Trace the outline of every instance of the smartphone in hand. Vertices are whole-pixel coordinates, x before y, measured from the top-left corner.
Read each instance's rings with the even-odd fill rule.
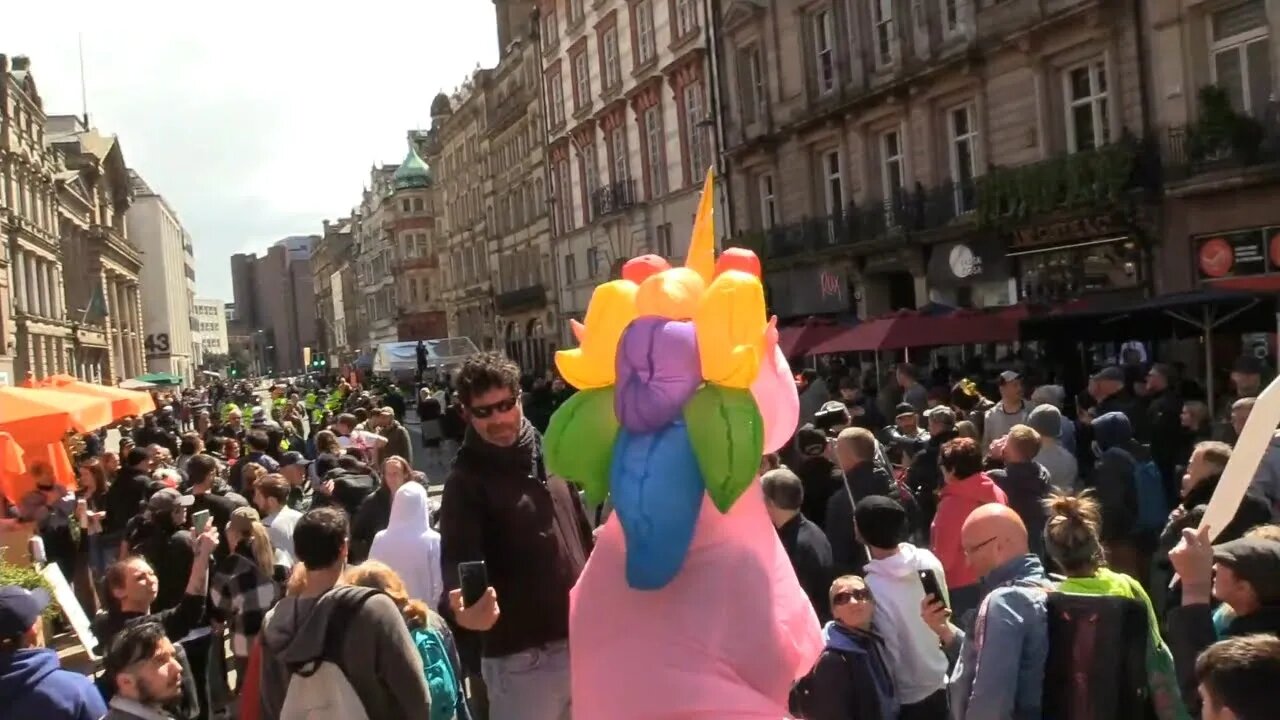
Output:
[[[209,510],[201,510],[196,512],[192,516],[192,520],[193,534],[198,537],[204,533],[210,518]]]
[[[469,607],[475,604],[483,597],[489,586],[486,566],[484,561],[461,562],[458,566],[459,582],[464,607]]]
[[[934,596],[932,597],[949,609],[946,596],[943,594],[935,572],[931,569],[917,571],[923,589],[926,596]]]

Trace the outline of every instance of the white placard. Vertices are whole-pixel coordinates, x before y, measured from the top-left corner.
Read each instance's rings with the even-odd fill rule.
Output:
[[[1258,467],[1273,438],[1280,416],[1280,377],[1276,377],[1257,397],[1252,410],[1233,449],[1230,459],[1212,496],[1201,521],[1201,527],[1209,525],[1211,540],[1215,538],[1233,519],[1256,473]]]
[[[101,658],[96,652],[98,641],[92,631],[90,620],[56,563],[52,563],[41,569],[41,574],[52,586],[54,596],[64,616],[70,624],[78,639],[92,660],[96,661]]]

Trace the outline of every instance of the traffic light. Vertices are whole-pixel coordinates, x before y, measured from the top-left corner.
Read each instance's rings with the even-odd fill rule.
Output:
[[[324,354],[318,352],[314,354],[309,367],[313,370],[322,370],[326,368],[327,364],[327,360]]]
[[[229,365],[228,369],[228,373],[229,377],[233,378],[237,378],[240,372],[238,364],[233,362]]]

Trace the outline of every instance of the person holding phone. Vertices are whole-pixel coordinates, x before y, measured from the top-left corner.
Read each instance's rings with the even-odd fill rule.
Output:
[[[949,604],[942,564],[930,551],[905,542],[908,530],[907,512],[896,500],[882,496],[870,496],[859,501],[855,511],[856,533],[871,557],[865,567],[865,581],[876,600],[875,628],[884,641],[901,709],[899,720],[943,720],[947,717],[946,676],[948,661],[938,642],[938,638],[921,617],[920,606],[927,597]]]
[[[445,485],[439,520],[443,576],[453,619],[462,629],[480,634],[482,672],[488,691],[490,720],[567,720],[571,715],[568,636],[569,622],[569,593],[584,566],[593,541],[589,519],[578,493],[561,479],[546,472],[541,436],[521,411],[520,368],[497,352],[472,355],[457,373],[454,386],[469,428]],[[463,597],[461,565],[483,560],[488,586],[474,603]]]

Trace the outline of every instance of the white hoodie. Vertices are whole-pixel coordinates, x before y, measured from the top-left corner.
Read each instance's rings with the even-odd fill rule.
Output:
[[[921,605],[925,592],[917,573],[921,570],[933,570],[944,594],[948,594],[943,568],[938,558],[928,550],[902,543],[897,554],[886,558],[869,560],[865,568],[865,582],[872,593],[875,605],[873,623],[875,630],[885,641],[890,667],[900,703],[909,704],[920,702],[944,687],[948,663],[937,636],[921,619]]]
[[[393,499],[388,528],[375,534],[368,557],[386,564],[400,576],[410,597],[421,600],[431,607],[436,607],[443,592],[439,533],[430,527],[428,493],[420,483],[409,481],[397,490]]]

